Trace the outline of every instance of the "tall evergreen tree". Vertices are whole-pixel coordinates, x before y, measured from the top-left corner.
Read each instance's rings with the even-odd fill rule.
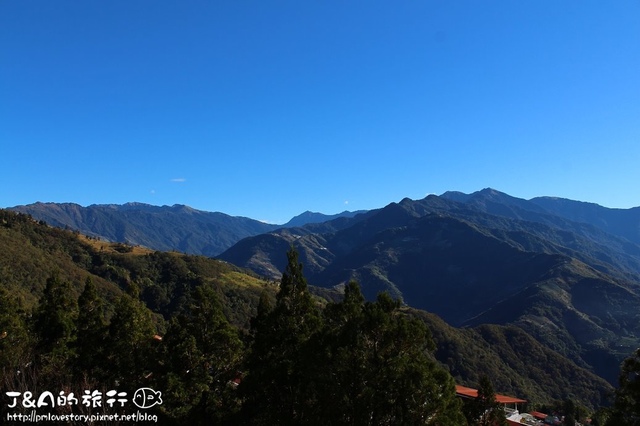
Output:
[[[53,386],[66,385],[70,380],[66,376],[70,369],[69,363],[73,358],[73,347],[76,336],[75,320],[77,315],[77,303],[72,286],[69,282],[61,280],[58,275],[54,274],[47,280],[44,292],[39,304],[35,311],[34,318],[34,330],[37,341],[36,350],[36,365],[43,383]]]
[[[9,374],[9,370],[16,370],[22,365],[26,365],[32,342],[25,320],[25,313],[21,306],[20,302],[2,286],[0,286],[0,374],[3,376]]]
[[[428,353],[434,346],[427,328],[424,323],[401,312],[399,303],[385,294],[380,295],[376,302],[366,304],[357,284],[351,283],[345,288],[345,298],[341,303],[328,305],[325,311],[325,330],[315,352],[323,355],[314,363],[319,366],[318,408],[315,413],[320,423],[362,425],[390,424],[403,425],[459,425],[465,422],[455,395],[455,387],[452,377],[438,366]]]
[[[178,420],[192,424],[220,424],[236,411],[238,405],[234,389],[229,383],[236,377],[243,354],[243,347],[237,331],[225,318],[214,289],[209,284],[202,284],[195,289],[186,306],[171,322],[163,341],[164,351],[164,370],[159,381],[167,396],[164,408],[170,409],[172,417]]]
[[[105,348],[106,338],[108,331],[104,314],[104,304],[103,300],[98,293],[97,288],[90,276],[86,278],[84,289],[78,300],[78,314],[76,322],[77,334],[77,338],[75,344],[77,358],[75,368],[77,376],[86,376],[94,379],[98,379],[104,376],[103,368],[105,360]]]
[[[319,330],[321,324],[319,312],[312,299],[307,287],[302,265],[298,260],[298,254],[292,247],[287,254],[288,264],[282,277],[274,308],[270,311],[263,300],[260,314],[253,323],[254,341],[246,362],[248,372],[239,389],[244,398],[243,410],[244,421],[253,424],[268,424],[299,423],[305,418],[307,405],[306,399],[308,382],[305,376],[308,359],[305,346],[310,337]]]
[[[255,317],[251,318],[250,323],[250,332],[255,339],[255,334],[260,330],[264,330],[267,326],[266,322],[270,314],[273,309],[273,305],[267,293],[263,291],[260,297],[259,302],[257,308],[257,312]]]
[[[6,396],[6,392],[18,392],[33,391],[36,379],[33,368],[33,338],[28,329],[26,318],[26,314],[21,305],[21,301],[8,291],[0,283],[0,395]],[[6,414],[16,412],[7,404],[0,404],[0,418],[5,419]]]
[[[152,320],[151,312],[138,300],[126,294],[122,294],[115,305],[115,310],[109,325],[108,338],[108,345],[106,349],[106,365],[108,377],[107,381],[113,383],[118,382],[122,388],[132,389],[142,383],[142,378],[154,368],[152,364],[152,343],[156,330]]]
[[[59,276],[56,274],[47,279],[45,289],[35,313],[35,322],[34,326],[38,339],[38,345],[42,352],[46,352],[64,347],[75,338],[75,318],[77,314],[77,302],[73,295],[73,290],[69,282],[60,280]]]

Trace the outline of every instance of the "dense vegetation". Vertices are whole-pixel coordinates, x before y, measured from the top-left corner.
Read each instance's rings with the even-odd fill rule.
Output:
[[[403,307],[385,293],[367,303],[355,282],[345,286],[343,299],[331,303],[310,293],[296,251],[289,251],[286,270],[279,284],[265,280],[225,263],[201,257],[151,251],[125,245],[109,244],[34,222],[29,216],[0,211],[0,241],[4,250],[0,260],[0,396],[10,392],[76,392],[118,389],[131,397],[137,388],[151,388],[162,391],[163,403],[150,409],[166,424],[417,424],[464,425],[464,413],[454,393],[454,376],[472,386],[480,382],[478,372],[487,371],[505,393],[500,371],[508,369],[520,397],[536,396],[539,403],[570,396],[541,391],[526,394],[531,382],[524,367],[518,370],[517,358],[531,351],[513,352],[513,347],[534,347],[545,361],[531,357],[530,365],[560,366],[555,372],[579,403],[593,407],[608,388],[578,366],[542,350],[521,330],[495,326],[456,331],[431,315]],[[629,361],[626,390],[636,385],[637,366]],[[627,391],[606,415],[614,418],[629,400]],[[0,416],[13,411],[3,402]],[[477,353],[463,351],[470,345]],[[585,386],[593,395],[579,391]],[[56,407],[59,413],[70,407]]]

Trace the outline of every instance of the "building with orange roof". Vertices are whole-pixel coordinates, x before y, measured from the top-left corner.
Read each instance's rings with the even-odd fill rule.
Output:
[[[496,394],[496,401],[504,406],[503,407],[507,421],[510,426],[518,426],[520,425],[535,426],[544,424],[531,415],[526,413],[521,413],[518,409],[518,404],[522,405],[527,403],[527,400],[499,394]],[[479,390],[459,385],[456,385],[456,392],[457,396],[466,399],[477,399]]]

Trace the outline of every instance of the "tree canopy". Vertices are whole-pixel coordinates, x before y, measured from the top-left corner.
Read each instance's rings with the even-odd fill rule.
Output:
[[[616,393],[615,400],[607,426],[636,426],[640,425],[640,349],[637,349],[634,353],[625,360],[622,365],[619,377],[619,387]]]
[[[439,366],[429,353],[435,348],[424,322],[404,314],[398,301],[383,293],[373,302],[366,302],[357,284],[353,282],[346,286],[344,299],[338,303],[331,303],[320,313],[308,292],[296,251],[289,250],[288,265],[273,309],[269,309],[266,298],[262,300],[254,325],[254,340],[246,363],[247,375],[241,386],[244,420],[248,424],[270,424],[286,422],[292,424],[340,424],[363,425],[394,424],[400,425],[425,424],[457,426],[465,422],[455,392],[455,385],[451,376]]]

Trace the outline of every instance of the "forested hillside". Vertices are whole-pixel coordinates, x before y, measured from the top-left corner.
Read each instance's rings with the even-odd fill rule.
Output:
[[[162,391],[164,403],[149,410],[166,424],[239,424],[265,424],[287,415],[300,425],[321,419],[327,424],[365,424],[364,418],[377,419],[377,424],[420,424],[433,413],[441,413],[430,423],[460,425],[466,421],[453,392],[454,381],[476,387],[483,372],[489,374],[499,392],[514,394],[540,404],[568,398],[593,409],[605,402],[613,388],[595,374],[539,343],[519,328],[498,326],[482,326],[456,330],[433,314],[409,309],[385,295],[367,302],[355,283],[342,287],[343,298],[326,292],[330,302],[308,287],[297,252],[289,251],[284,275],[279,283],[262,278],[224,262],[197,256],[152,251],[122,244],[112,244],[48,226],[25,215],[0,210],[0,329],[1,394],[26,391],[77,392],[89,389],[105,391],[115,388],[130,395],[142,386]],[[70,407],[56,407],[58,413],[70,411]]]

